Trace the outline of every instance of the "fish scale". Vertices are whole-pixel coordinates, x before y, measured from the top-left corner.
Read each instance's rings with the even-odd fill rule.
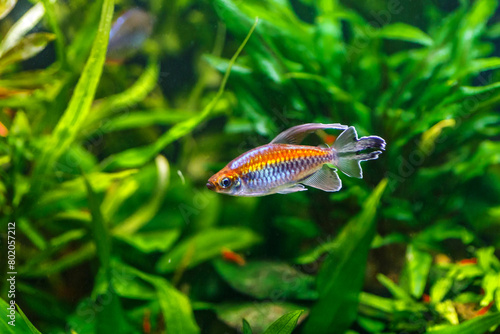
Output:
[[[236,159],[232,162],[232,166],[238,166],[235,170],[240,174],[243,181],[246,182],[251,189],[264,191],[269,188],[273,188],[283,186],[302,179],[314,173],[325,163],[333,159],[331,149],[327,149],[316,147],[297,145],[275,144],[269,144],[252,150],[243,156]]]

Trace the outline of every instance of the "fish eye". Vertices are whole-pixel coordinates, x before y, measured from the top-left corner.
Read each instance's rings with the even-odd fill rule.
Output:
[[[232,182],[229,178],[226,177],[224,178],[220,181],[220,186],[223,188],[227,188],[231,186]]]

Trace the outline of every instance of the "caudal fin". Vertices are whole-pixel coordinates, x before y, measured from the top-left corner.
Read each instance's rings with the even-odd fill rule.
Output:
[[[336,165],[342,172],[351,177],[362,178],[362,170],[359,162],[363,161],[377,159],[379,154],[385,149],[386,141],[380,137],[376,136],[371,136],[363,137],[358,139],[355,128],[351,126],[341,133],[333,144],[333,149],[336,151],[337,157]],[[367,151],[374,150],[376,151],[367,152]]]

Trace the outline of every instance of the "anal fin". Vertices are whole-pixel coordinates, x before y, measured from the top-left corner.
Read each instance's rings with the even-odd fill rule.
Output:
[[[282,194],[286,194],[300,191],[304,191],[308,189],[303,186],[304,185],[298,184],[296,184],[292,186],[281,190],[276,193]]]
[[[328,192],[332,192],[339,191],[342,187],[342,183],[335,169],[333,169],[325,165],[321,169],[304,180],[300,183]]]
[[[354,158],[348,158],[350,157],[346,158],[343,158],[339,159],[338,166],[339,169],[345,174],[351,177],[360,178],[362,178],[362,170],[360,164],[360,160],[358,160]]]

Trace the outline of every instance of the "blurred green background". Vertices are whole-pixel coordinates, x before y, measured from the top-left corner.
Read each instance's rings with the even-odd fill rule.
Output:
[[[50,1],[2,0],[0,6],[0,211],[2,244],[0,333],[305,333],[480,333],[495,331],[500,322],[500,76],[500,18],[497,0],[433,2],[400,1],[250,0]],[[266,143],[286,128],[309,122],[338,123],[355,126],[360,136],[377,135],[387,140],[387,149],[378,160],[363,164],[364,179],[351,179],[342,174],[343,189],[335,194],[316,190],[257,198],[230,197],[207,191],[205,180],[239,154]],[[9,326],[9,298],[8,222],[15,222],[16,327]]]

